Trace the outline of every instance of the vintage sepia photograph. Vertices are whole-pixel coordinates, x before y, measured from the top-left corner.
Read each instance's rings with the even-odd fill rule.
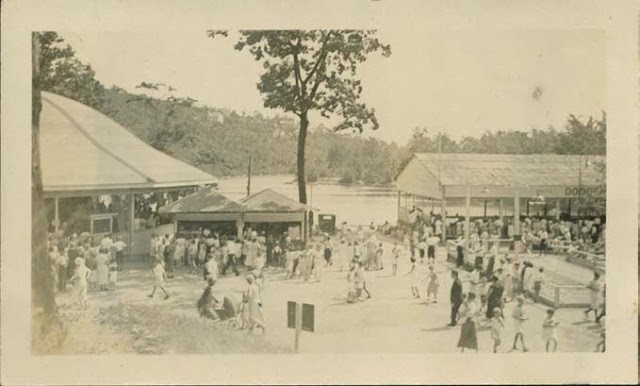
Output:
[[[377,384],[592,383],[637,381],[638,300],[636,271],[640,247],[638,91],[640,19],[637,8],[620,0],[620,6],[564,0],[456,2],[357,0],[350,2],[221,2],[148,0],[86,3],[74,0],[54,0],[36,8],[37,0],[2,3],[2,137],[1,384]]]
[[[596,30],[447,31],[439,34],[412,30],[325,30],[210,30],[197,33],[45,31],[33,32],[33,352],[40,354],[80,354],[130,353],[147,354],[415,352],[444,353],[602,352],[606,350],[606,137],[604,32]]]

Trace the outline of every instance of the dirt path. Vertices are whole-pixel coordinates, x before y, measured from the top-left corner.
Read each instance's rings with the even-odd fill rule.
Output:
[[[282,271],[267,269],[264,293],[264,313],[268,328],[267,336],[260,338],[268,345],[289,350],[293,345],[293,330],[286,328],[286,303],[290,300],[315,304],[316,331],[312,333],[302,332],[301,352],[455,352],[460,329],[445,327],[449,320],[450,307],[447,295],[451,284],[449,265],[444,262],[444,249],[439,249],[436,268],[441,284],[438,304],[427,304],[411,297],[408,278],[404,277],[409,268],[408,256],[400,261],[397,277],[391,276],[391,263],[385,260],[385,270],[375,272],[370,287],[373,299],[354,304],[346,304],[346,273],[332,267],[325,271],[321,283],[306,283],[298,279],[286,280]],[[167,282],[171,296],[167,301],[159,294],[152,300],[146,296],[151,290],[152,277],[150,269],[134,268],[121,272],[116,292],[90,293],[91,306],[104,311],[121,303],[132,309],[151,309],[162,314],[180,316],[184,325],[198,320],[195,304],[204,286],[202,276],[181,272]],[[599,338],[599,326],[592,322],[585,322],[582,311],[577,309],[560,309],[556,314],[561,323],[559,329],[560,341],[558,351],[593,351]],[[541,337],[542,325],[546,307],[528,303],[527,308],[530,318],[524,330],[530,351],[545,351]],[[216,285],[216,296],[234,296],[239,298],[246,285],[243,277],[228,276],[220,279]],[[513,303],[506,305],[505,313],[507,320],[503,335],[503,349],[507,349],[513,336],[513,329],[510,317]],[[479,335],[480,351],[489,352],[491,343],[489,330],[480,330]],[[167,336],[186,334],[182,325],[175,324],[176,332],[167,332]],[[181,351],[190,349],[189,345],[171,348]],[[387,243],[385,251],[390,251],[391,245]],[[121,325],[126,326],[126,321],[121,320]]]

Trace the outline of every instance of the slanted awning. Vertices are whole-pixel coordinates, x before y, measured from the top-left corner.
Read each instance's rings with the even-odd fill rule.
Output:
[[[303,223],[305,219],[305,213],[307,206],[271,189],[266,189],[240,200],[246,209],[244,220],[250,223],[275,223],[279,222],[284,223]]]
[[[239,201],[246,207],[247,212],[304,212],[307,206],[271,189],[265,189]]]
[[[164,214],[209,213],[241,213],[245,211],[245,207],[228,198],[211,188],[206,188],[188,195],[176,201],[161,207],[157,210],[160,214]]]
[[[216,183],[217,179],[209,174],[152,148],[123,127],[105,115],[87,106],[67,98],[47,92],[42,92],[42,110],[40,120],[40,144],[43,186],[45,196],[73,196],[140,192],[178,187],[196,186]]]

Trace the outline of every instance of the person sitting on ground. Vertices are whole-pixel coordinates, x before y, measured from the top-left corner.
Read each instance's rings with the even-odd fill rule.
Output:
[[[217,299],[213,293],[213,287],[215,284],[215,279],[209,278],[206,286],[202,294],[197,303],[197,308],[199,313],[201,317],[207,318],[215,321],[219,319],[216,309],[218,307],[219,303]]]

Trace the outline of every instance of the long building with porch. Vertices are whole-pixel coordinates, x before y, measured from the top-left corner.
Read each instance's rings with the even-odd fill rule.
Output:
[[[468,236],[472,207],[484,204],[485,214],[488,203],[498,207],[499,216],[513,217],[515,234],[519,235],[519,224],[521,215],[562,218],[566,219],[591,216],[603,216],[605,212],[604,204],[606,195],[604,176],[605,156],[540,154],[524,155],[498,154],[468,154],[416,153],[396,178],[396,188],[398,196],[398,221],[406,223],[411,222],[410,213],[418,207],[427,212],[433,211],[448,217],[458,215],[461,208],[465,219],[465,232]],[[447,208],[455,208],[453,213]]]

